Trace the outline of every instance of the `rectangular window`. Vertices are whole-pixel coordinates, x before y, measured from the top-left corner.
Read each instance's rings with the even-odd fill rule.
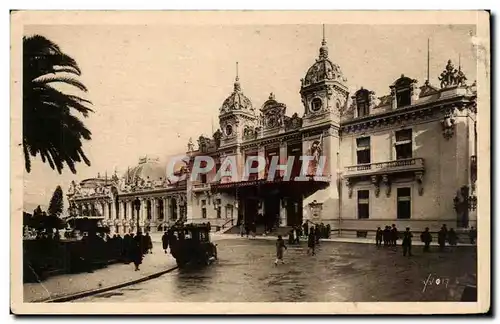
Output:
[[[410,219],[411,217],[411,189],[409,188],[398,188],[397,191],[397,218],[400,219]]]
[[[203,207],[202,210],[202,218],[205,219],[207,218],[207,211],[205,207]]]
[[[369,190],[359,190],[358,193],[358,219],[368,219],[369,217]]]
[[[398,90],[396,95],[397,103],[397,108],[403,107],[411,105],[411,96],[410,89],[401,89],[403,90]]]
[[[371,158],[370,141],[370,137],[362,137],[364,138],[360,138],[356,139],[357,143],[357,164],[367,164],[371,163]]]
[[[358,101],[357,103],[358,117],[368,116],[369,114],[369,105],[364,101]]]
[[[216,201],[217,209],[216,207],[217,218],[221,218],[221,199],[217,199]]]
[[[404,159],[408,159],[412,158],[412,153],[413,149],[412,144],[412,131],[411,129],[407,129],[405,130],[401,130],[396,132],[396,143],[395,141],[396,158],[397,160]]]

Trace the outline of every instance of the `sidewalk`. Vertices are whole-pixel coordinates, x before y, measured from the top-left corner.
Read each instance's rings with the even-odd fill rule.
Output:
[[[145,255],[144,259],[139,271],[134,271],[134,266],[132,263],[127,265],[122,263],[114,264],[102,269],[98,269],[91,273],[67,274],[51,277],[40,283],[25,283],[23,286],[24,302],[36,302],[49,301],[53,299],[109,287],[114,286],[141,279],[161,272],[176,267],[175,259],[169,254],[163,252],[161,244],[153,241],[153,254]]]
[[[328,239],[320,239],[320,241],[325,242],[335,242],[350,243],[371,244],[375,245],[375,240],[368,238],[360,238],[338,237],[332,237]],[[226,239],[243,239],[247,240],[246,236],[242,237],[237,234],[226,234],[212,233],[211,237],[214,242],[219,240]],[[275,240],[278,238],[275,236],[263,236],[259,235],[254,238],[250,236],[248,240],[260,239],[261,240]],[[413,246],[422,246],[425,244],[419,240],[415,240],[411,241]],[[471,244],[465,243],[457,243],[457,246],[477,246]],[[431,246],[438,246],[437,240],[434,240],[431,244]],[[307,237],[301,237],[300,241],[303,242],[307,241]],[[398,245],[401,245],[402,239],[398,240]],[[287,240],[287,235],[282,238]],[[445,246],[449,246],[448,244]]]

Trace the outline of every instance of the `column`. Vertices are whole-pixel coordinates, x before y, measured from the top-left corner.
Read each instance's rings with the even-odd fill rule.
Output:
[[[151,220],[152,222],[156,222],[157,218],[158,201],[157,198],[152,198],[151,201],[151,213],[152,215]]]
[[[172,218],[171,207],[171,197],[167,196],[166,201],[166,208],[167,210],[165,216],[167,221],[170,222],[171,218]]]
[[[280,144],[279,153],[279,160],[278,164],[282,165],[280,164],[286,165],[288,160],[287,143],[284,141],[283,140]],[[283,170],[279,170],[276,175],[280,175],[282,177],[286,176],[285,175],[285,171]],[[291,172],[291,170],[288,170],[288,172]]]
[[[163,207],[163,218],[162,223],[166,223],[167,220],[168,222],[167,213],[167,201],[168,201],[166,197],[162,197]]]
[[[264,161],[266,157],[265,154],[265,146],[261,145],[263,146],[259,146],[258,151],[258,156],[264,159]],[[266,175],[266,173],[267,165],[263,170],[259,172],[258,179],[264,179]]]

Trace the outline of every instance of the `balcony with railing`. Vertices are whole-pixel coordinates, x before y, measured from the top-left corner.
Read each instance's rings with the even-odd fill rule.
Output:
[[[389,174],[405,172],[421,171],[425,170],[424,162],[424,158],[410,158],[408,159],[402,159],[390,161],[356,165],[352,166],[349,166],[345,168],[344,176],[348,177],[365,176],[380,174]]]
[[[207,191],[210,190],[210,183],[203,183],[197,182],[199,183],[194,183],[192,186],[192,191],[195,192]]]

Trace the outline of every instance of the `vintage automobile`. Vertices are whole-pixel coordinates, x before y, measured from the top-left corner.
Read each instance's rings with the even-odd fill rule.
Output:
[[[172,256],[176,259],[177,264],[180,268],[188,266],[201,266],[210,264],[217,259],[217,249],[215,244],[210,241],[210,231],[208,226],[204,224],[179,224],[169,228],[169,243]]]

